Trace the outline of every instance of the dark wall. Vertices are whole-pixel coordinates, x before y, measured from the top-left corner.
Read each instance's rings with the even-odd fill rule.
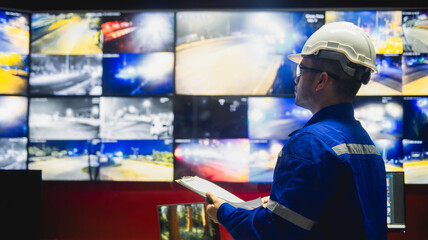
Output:
[[[39,239],[41,235],[41,218],[42,212],[41,208],[42,204],[42,182],[41,171],[37,170],[26,171],[24,170],[0,170],[0,239]]]

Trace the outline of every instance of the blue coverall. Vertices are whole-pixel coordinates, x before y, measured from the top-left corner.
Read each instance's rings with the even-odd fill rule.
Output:
[[[253,239],[341,239],[345,240],[356,239],[385,240],[387,235],[386,192],[386,182],[385,165],[375,145],[361,125],[359,121],[355,120],[353,107],[351,103],[341,103],[323,109],[315,114],[306,124],[303,128],[292,133],[289,140],[279,154],[273,177],[273,182],[267,207],[261,207],[251,210],[236,208],[227,203],[222,204],[218,210],[217,215],[219,221],[229,232],[236,239],[248,240]]]

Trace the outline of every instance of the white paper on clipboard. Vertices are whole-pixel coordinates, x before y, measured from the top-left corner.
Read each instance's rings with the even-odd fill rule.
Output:
[[[223,188],[214,183],[204,179],[197,176],[187,176],[180,179],[176,180],[176,182],[193,191],[203,197],[206,197],[206,192],[210,192],[218,197],[223,199],[233,206],[238,207],[236,208],[252,209],[256,208],[262,205],[262,201],[260,197],[256,199],[249,201],[245,201]]]

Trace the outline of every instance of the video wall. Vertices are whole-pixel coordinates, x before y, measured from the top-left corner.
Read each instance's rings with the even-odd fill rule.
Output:
[[[428,183],[428,11],[401,10],[389,11],[179,11],[151,12],[147,11],[105,12],[25,12],[0,10],[0,169],[41,169],[44,180],[169,182],[187,175],[197,175],[212,181],[237,182],[271,182],[277,155],[289,138],[290,133],[302,127],[312,116],[311,112],[294,104],[294,80],[296,76],[296,64],[287,59],[288,54],[299,53],[308,37],[327,22],[349,21],[361,27],[371,38],[377,50],[376,66],[379,70],[368,84],[361,88],[354,103],[356,117],[370,134],[385,161],[388,171],[405,171],[405,183]]]

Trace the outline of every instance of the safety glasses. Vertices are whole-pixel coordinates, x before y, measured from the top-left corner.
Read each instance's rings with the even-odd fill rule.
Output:
[[[304,71],[319,72],[325,72],[332,77],[336,79],[340,79],[338,75],[331,73],[330,72],[319,69],[307,67],[300,65],[297,66],[296,75],[298,77],[300,77]]]

